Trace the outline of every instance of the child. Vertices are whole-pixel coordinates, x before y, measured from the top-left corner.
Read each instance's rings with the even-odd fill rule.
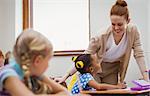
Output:
[[[86,54],[82,54],[77,57],[73,57],[73,61],[75,62],[75,67],[79,73],[80,73],[78,77],[79,77],[77,81],[74,85],[71,91],[74,94],[76,94],[80,92],[80,90],[92,90],[93,88],[97,90],[113,89],[121,88],[125,88],[127,86],[123,84],[116,85],[104,84],[100,84],[95,81],[93,77],[98,70],[100,66],[99,65],[98,61],[97,60],[97,56],[95,55]]]
[[[68,90],[57,83],[47,77],[43,75],[44,71],[47,69],[49,61],[52,58],[53,54],[53,49],[52,45],[48,40],[47,38],[46,38],[41,34],[33,30],[29,29],[21,33],[17,39],[14,48],[13,53],[15,60],[15,62],[11,62],[0,70],[0,90],[2,90],[2,92],[6,91],[13,96],[36,96],[37,93],[38,95],[39,96],[50,96],[45,94],[61,95],[65,94],[64,95],[68,94]]]
[[[10,64],[9,63],[11,56],[11,51],[8,51],[5,55],[5,60],[4,65]]]
[[[1,50],[0,51],[0,67],[4,66],[4,56]]]

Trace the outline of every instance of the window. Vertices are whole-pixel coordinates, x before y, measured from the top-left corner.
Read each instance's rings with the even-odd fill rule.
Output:
[[[89,37],[90,39],[89,31],[90,27],[89,29],[89,0],[30,0],[30,5],[29,3],[30,9],[32,9],[29,13],[31,17],[29,17],[29,21],[30,23],[29,25],[33,26],[34,29],[40,32],[44,35],[52,42],[54,47],[54,51],[62,51],[66,52],[68,51],[73,52],[73,50],[81,50],[79,51],[86,49],[89,43]]]

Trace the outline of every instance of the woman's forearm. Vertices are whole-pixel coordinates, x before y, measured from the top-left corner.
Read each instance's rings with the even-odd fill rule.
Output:
[[[139,58],[136,60],[138,64],[139,68],[144,80],[148,81],[149,79],[148,74],[149,73],[145,71],[147,71],[146,65],[144,59],[144,57],[140,57],[142,58]]]

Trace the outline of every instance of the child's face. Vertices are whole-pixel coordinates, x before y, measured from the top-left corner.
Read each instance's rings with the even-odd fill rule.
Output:
[[[91,60],[92,66],[90,67],[93,67],[93,72],[91,73],[95,74],[101,69],[100,64],[98,60],[96,53],[95,55],[91,55],[92,61]]]
[[[37,56],[34,62],[34,66],[36,73],[35,71],[36,75],[40,75],[44,73],[48,67],[49,61],[52,57],[52,55],[48,54],[50,55],[48,55],[45,57],[41,56]]]

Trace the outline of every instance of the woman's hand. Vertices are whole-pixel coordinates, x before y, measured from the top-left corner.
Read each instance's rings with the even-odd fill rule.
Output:
[[[148,82],[150,82],[150,80],[149,77],[150,79],[148,71],[145,71],[143,74],[143,79]]]

